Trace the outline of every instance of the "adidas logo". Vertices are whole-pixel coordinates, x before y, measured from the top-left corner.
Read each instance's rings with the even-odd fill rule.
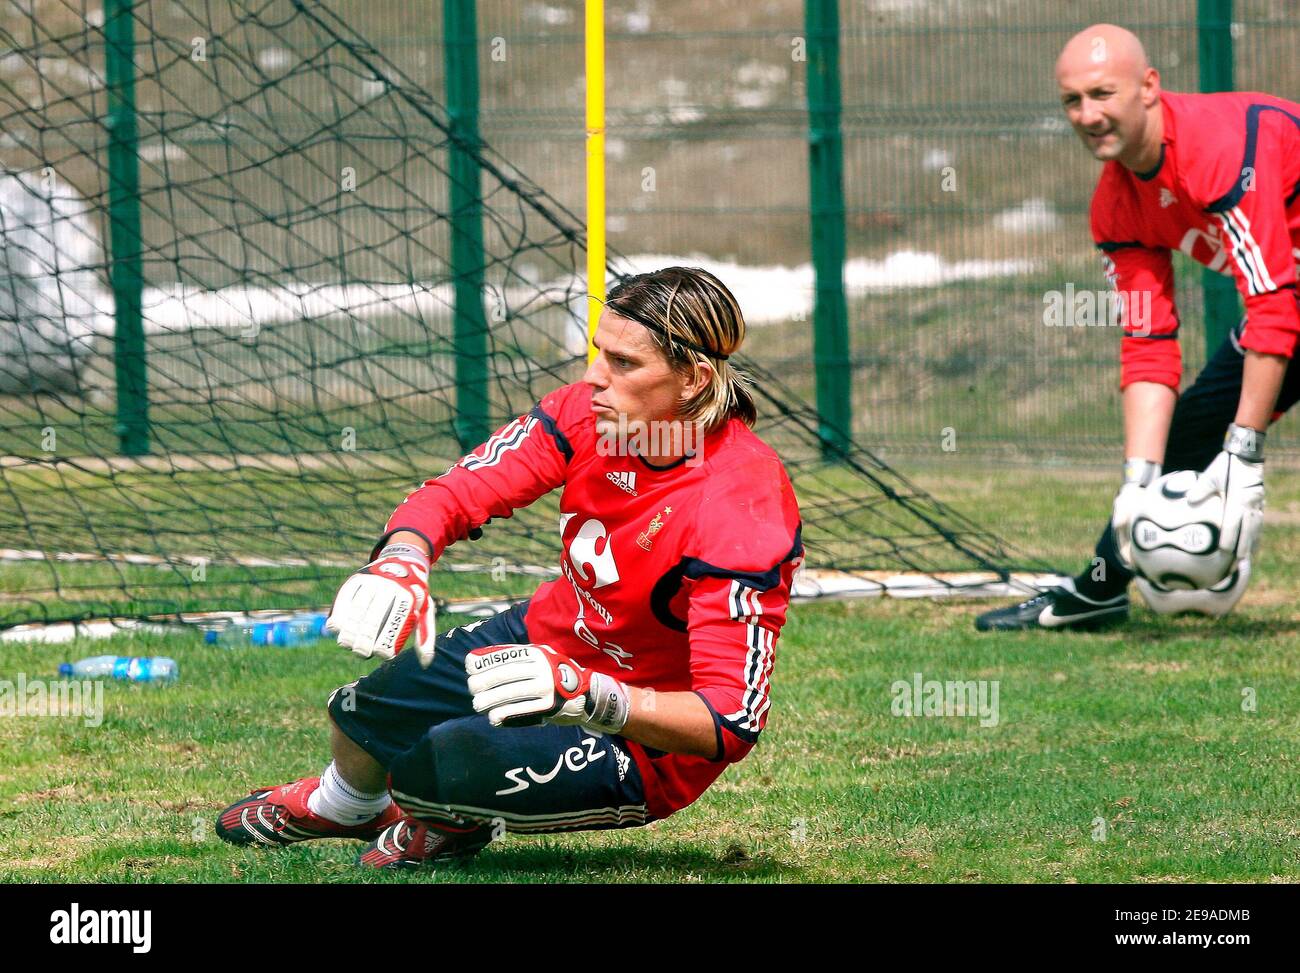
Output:
[[[621,489],[633,496],[638,496],[635,486],[636,473],[631,471],[624,472],[609,472],[606,474],[608,479]]]
[[[1173,193],[1167,188],[1162,187],[1160,193],[1160,205],[1162,209],[1179,202]]]
[[[631,762],[629,756],[620,749],[611,745],[616,757],[618,778],[620,782],[624,781]]]

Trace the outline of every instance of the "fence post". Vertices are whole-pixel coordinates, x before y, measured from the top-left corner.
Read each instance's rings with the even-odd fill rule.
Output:
[[[815,279],[814,320],[814,361],[817,408],[821,419],[819,430],[824,455],[830,457],[847,450],[852,426],[848,323],[843,271],[846,251],[843,188],[843,146],[840,125],[841,109],[838,0],[805,0],[809,145],[811,251]]]
[[[461,448],[472,448],[490,436],[488,385],[488,329],[484,308],[484,253],[480,172],[473,150],[480,145],[478,125],[479,94],[476,0],[443,0],[446,104],[453,138],[449,142],[451,266],[454,284],[454,319],[453,340],[455,363],[456,409],[453,426]],[[498,299],[504,308],[504,293]]]
[[[587,264],[588,292],[587,309],[588,363],[595,359],[594,337],[606,296],[607,253],[606,220],[605,105],[605,45],[604,0],[585,0],[586,165],[587,243]]]
[[[110,234],[109,275],[115,304],[114,361],[116,388],[116,431],[120,452],[128,457],[150,453],[146,356],[142,319],[142,269],[138,143],[134,81],[135,70],[134,59],[133,0],[105,0],[105,17],[107,112],[105,123],[108,133],[108,198]]]
[[[1230,91],[1234,89],[1234,62],[1231,29],[1233,0],[1198,0],[1197,19],[1199,85],[1202,92]],[[1202,282],[1205,323],[1206,357],[1211,357],[1243,313],[1233,277],[1202,268]]]

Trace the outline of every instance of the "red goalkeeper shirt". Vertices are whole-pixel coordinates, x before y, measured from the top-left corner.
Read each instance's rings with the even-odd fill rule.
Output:
[[[1214,270],[1233,275],[1246,304],[1246,322],[1241,347],[1292,358],[1300,331],[1296,286],[1296,262],[1300,248],[1300,104],[1259,93],[1180,94],[1162,93],[1163,139],[1161,159],[1154,171],[1138,175],[1114,160],[1105,165],[1092,200],[1091,227],[1111,284],[1121,296],[1123,323],[1121,387],[1143,380],[1178,388],[1182,372],[1171,253],[1175,248]]]
[[[601,455],[588,385],[578,383],[558,389],[447,471],[410,494],[389,520],[385,534],[411,529],[426,537],[436,556],[490,518],[505,517],[563,484],[559,518],[561,576],[540,586],[529,603],[525,622],[531,640],[566,653],[586,667],[615,676],[630,685],[664,691],[695,691],[714,716],[718,748],[714,759],[663,753],[628,742],[645,781],[649,812],[661,818],[693,802],[727,766],[747,755],[765,725],[777,637],[785,619],[793,572],[802,560],[799,512],[792,487],[779,457],[740,420],[732,418],[704,438],[699,458],[655,468],[639,456]]]

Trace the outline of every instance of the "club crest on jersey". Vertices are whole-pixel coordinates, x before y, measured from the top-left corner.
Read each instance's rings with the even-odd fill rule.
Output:
[[[625,471],[621,472],[607,472],[606,476],[613,483],[624,491],[633,496],[639,496],[635,487],[636,472],[632,471]]]
[[[662,512],[656,514],[652,519],[646,530],[640,533],[636,538],[636,542],[642,549],[647,551],[651,550],[654,536],[663,528],[665,518],[673,512],[671,506],[666,506]]]
[[[1193,227],[1188,229],[1181,240],[1179,246],[1180,251],[1214,271],[1222,273],[1230,273],[1226,268],[1230,252],[1223,246],[1216,224],[1208,224],[1203,230]]]

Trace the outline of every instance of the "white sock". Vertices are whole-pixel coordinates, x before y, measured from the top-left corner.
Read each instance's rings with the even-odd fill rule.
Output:
[[[308,796],[308,808],[314,813],[338,824],[352,826],[368,821],[384,811],[392,801],[387,792],[369,793],[362,792],[346,782],[338,772],[335,763],[331,762],[322,773],[319,787]]]

